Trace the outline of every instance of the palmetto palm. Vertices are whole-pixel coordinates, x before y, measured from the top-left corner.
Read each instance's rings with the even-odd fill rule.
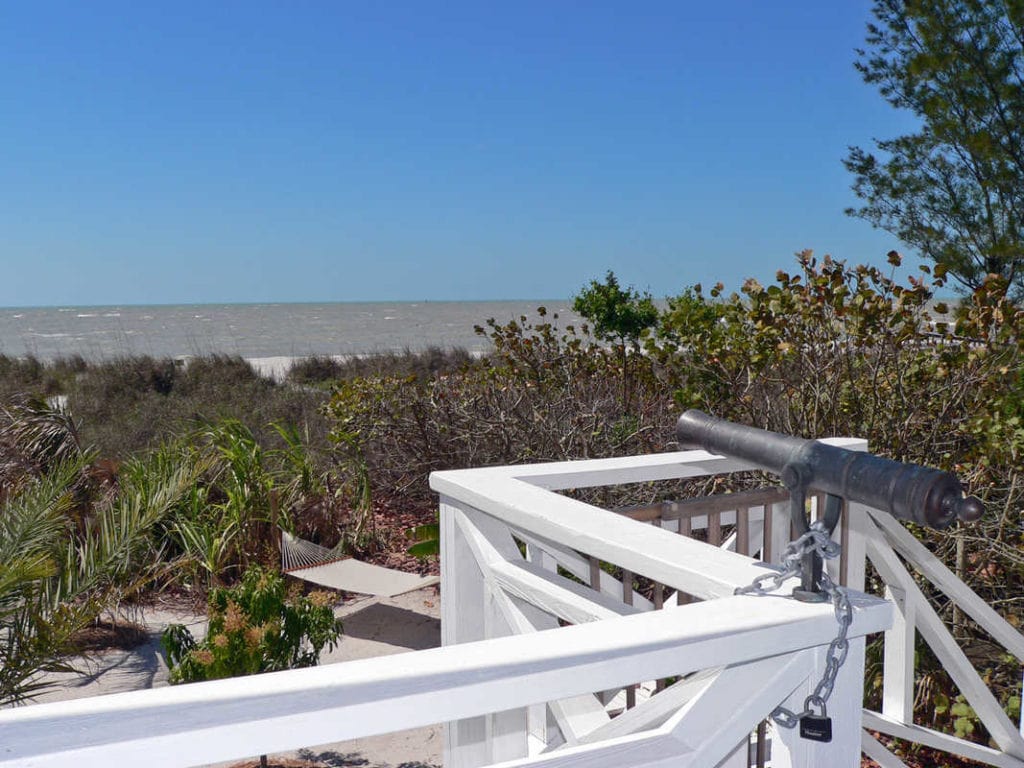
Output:
[[[159,543],[153,533],[195,481],[194,465],[138,461],[128,465],[117,492],[100,496],[83,510],[82,483],[92,456],[79,448],[73,436],[74,452],[59,438],[46,443],[61,450],[47,456],[45,450],[33,456],[38,471],[9,488],[0,508],[0,705],[27,699],[45,685],[38,672],[67,669],[63,656],[73,635],[97,617],[102,610],[150,580],[160,566]],[[25,434],[38,435],[50,428],[55,439],[67,415],[57,411],[48,428],[44,409],[24,416],[36,420],[36,430],[16,421],[3,434],[14,452],[19,425]]]

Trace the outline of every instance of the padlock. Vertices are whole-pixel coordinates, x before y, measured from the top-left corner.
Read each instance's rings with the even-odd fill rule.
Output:
[[[807,714],[800,719],[799,731],[801,737],[808,740],[826,743],[832,741],[832,725],[831,718],[825,715],[820,715]]]

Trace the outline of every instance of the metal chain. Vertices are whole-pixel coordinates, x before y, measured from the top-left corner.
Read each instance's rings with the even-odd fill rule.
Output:
[[[828,647],[825,670],[811,694],[805,698],[803,710],[796,713],[780,705],[770,714],[775,723],[786,728],[793,728],[806,716],[818,714],[822,717],[827,717],[827,702],[832,693],[837,675],[847,657],[849,646],[847,634],[852,621],[852,607],[845,590],[834,583],[823,568],[818,586],[831,598],[838,627],[837,634]],[[783,558],[783,565],[774,573],[765,574],[756,578],[750,585],[736,589],[735,594],[766,595],[779,588],[785,580],[802,574],[802,560],[805,554],[815,551],[824,559],[833,559],[841,553],[841,546],[832,540],[823,523],[818,520],[810,526],[809,530],[787,545]]]

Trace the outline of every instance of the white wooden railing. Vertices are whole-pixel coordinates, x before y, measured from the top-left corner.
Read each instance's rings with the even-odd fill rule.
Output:
[[[787,597],[793,583],[772,597],[734,596],[767,568],[750,557],[733,551],[741,544],[752,553],[773,552],[779,559],[790,537],[788,501],[752,505],[747,495],[742,509],[704,505],[702,514],[677,514],[673,520],[648,515],[645,523],[559,494],[557,490],[681,479],[748,469],[745,464],[698,451],[656,456],[442,472],[432,475],[432,487],[441,494],[442,552],[442,630],[445,647],[513,635],[546,637],[558,644],[569,627],[598,626],[610,649],[629,641],[637,616],[662,616],[713,640],[714,657],[699,652],[697,635],[676,648],[670,665],[657,674],[613,661],[620,676],[617,686],[608,686],[600,658],[590,672],[565,681],[565,697],[454,723],[446,728],[446,767],[467,768],[491,764],[562,766],[750,766],[749,736],[779,703],[797,711],[822,674],[825,648],[837,633],[832,604],[805,604]],[[891,604],[856,592],[850,652],[829,703],[834,739],[826,744],[802,740],[793,730],[775,729],[771,737],[771,766],[860,766],[864,636],[890,626]],[[723,539],[717,546],[688,536],[703,527]],[[636,589],[641,579],[677,593],[675,601],[652,585],[650,598]],[[863,441],[835,440],[846,448],[863,449]]]
[[[871,730],[1003,768],[1024,768],[1024,740],[1021,727],[1011,721],[923,593],[904,563],[948,597],[1018,661],[1024,662],[1024,636],[974,593],[901,525],[883,513],[865,507],[859,512],[868,558],[886,585],[886,593],[896,608],[894,625],[885,633],[884,679],[882,713],[864,711],[864,725]],[[915,688],[915,637],[917,633],[925,641],[992,737],[993,746],[981,745],[913,723]],[[863,751],[885,768],[907,768],[903,763],[866,733]]]
[[[441,496],[443,648],[321,667],[0,711],[0,766],[105,766],[143,762],[148,766],[185,766],[282,751],[447,721],[445,759],[448,768],[487,766],[750,766],[748,739],[778,703],[797,710],[820,675],[826,648],[836,629],[831,605],[794,602],[786,585],[772,597],[735,596],[733,591],[767,569],[750,555],[778,560],[790,535],[788,501],[737,504],[747,497],[666,514],[615,514],[557,493],[564,489],[670,480],[746,469],[738,462],[695,451],[654,456],[434,473],[430,483]],[[841,534],[848,556],[830,569],[856,590],[863,586],[865,553],[889,586],[889,601],[855,592],[851,650],[828,705],[835,737],[829,745],[801,740],[792,730],[770,728],[760,744],[771,743],[767,766],[859,766],[862,749],[886,768],[903,765],[861,726],[1005,766],[1023,767],[1024,742],[942,626],[899,559],[912,563],[1020,659],[1022,637],[972,594],[896,522],[879,512],[851,504]],[[912,725],[914,627],[932,646],[996,740],[996,748],[974,745]],[[883,713],[861,713],[864,635],[885,630],[886,677]],[[851,449],[864,449],[863,441],[831,440]],[[690,538],[701,529],[714,544]]]

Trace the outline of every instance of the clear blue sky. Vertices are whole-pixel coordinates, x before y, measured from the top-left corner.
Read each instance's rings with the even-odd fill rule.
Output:
[[[867,0],[604,2],[247,2],[6,3],[0,15],[0,305],[538,298],[568,296],[610,268],[625,282],[663,297],[697,281],[737,286],[745,275],[767,280],[801,248],[881,265],[896,239],[842,213],[855,199],[841,161],[847,146],[894,135],[911,125],[860,80],[852,65],[870,13]]]

